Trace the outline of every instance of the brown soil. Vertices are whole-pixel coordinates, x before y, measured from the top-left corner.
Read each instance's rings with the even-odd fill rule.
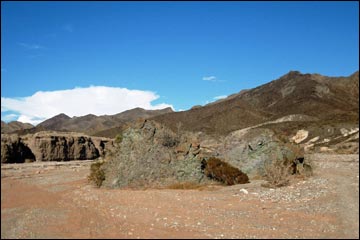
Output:
[[[11,164],[1,165],[1,238],[359,238],[359,155],[334,155],[314,154],[310,156],[316,165],[315,175],[308,179],[293,179],[291,186],[274,189],[261,187],[262,180],[252,180],[251,183],[231,186],[210,186],[206,188],[188,190],[160,189],[132,190],[128,189],[98,189],[87,182],[91,161],[77,161],[62,163],[37,163]]]

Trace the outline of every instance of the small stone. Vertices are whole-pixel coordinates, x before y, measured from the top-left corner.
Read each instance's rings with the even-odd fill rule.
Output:
[[[246,194],[248,194],[248,191],[246,189],[242,188],[241,190],[240,188],[240,192],[242,192]]]

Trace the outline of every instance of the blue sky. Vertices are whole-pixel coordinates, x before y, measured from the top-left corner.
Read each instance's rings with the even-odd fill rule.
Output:
[[[291,70],[297,70],[303,73],[317,73],[330,76],[348,76],[359,69],[359,2],[156,2],[1,2],[1,119],[6,121],[15,120],[37,123],[61,112],[71,116],[92,113],[97,115],[112,114],[137,106],[153,109],[170,106],[177,110],[186,110],[195,105],[203,105],[216,99],[238,92],[243,89],[253,88],[278,78]]]

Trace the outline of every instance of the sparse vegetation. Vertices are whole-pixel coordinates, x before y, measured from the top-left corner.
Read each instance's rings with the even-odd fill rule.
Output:
[[[120,144],[121,143],[123,138],[122,135],[123,134],[117,134],[114,141],[116,144]]]
[[[90,174],[88,177],[88,181],[95,184],[97,187],[101,187],[102,183],[105,179],[105,173],[103,169],[101,169],[101,165],[102,166],[104,162],[101,162],[99,161],[92,164],[91,165],[90,170]]]
[[[302,178],[308,177],[312,175],[312,163],[308,160],[305,161],[304,154],[304,149],[299,146],[300,145],[286,142],[285,146],[292,151],[292,154],[286,155],[277,156],[273,155],[271,161],[265,163],[264,168],[264,177],[267,183],[262,185],[265,187],[279,187],[286,186],[290,184],[291,176],[295,175]]]
[[[205,162],[203,162],[204,168],[204,174],[208,177],[215,180],[219,181],[227,185],[228,185],[240,184],[249,183],[249,179],[247,175],[240,170],[221,160],[217,158],[213,157],[209,159]]]
[[[293,171],[293,165],[288,162],[287,162],[282,159],[277,159],[270,162],[267,162],[264,167],[265,176],[264,176],[266,181],[267,179],[267,184],[263,184],[262,186],[267,187],[279,187],[286,186],[289,184],[291,175]]]
[[[176,146],[179,142],[179,141],[178,137],[174,136],[173,137],[170,133],[166,132],[165,133],[163,136],[162,143],[163,146],[168,147],[172,147]]]

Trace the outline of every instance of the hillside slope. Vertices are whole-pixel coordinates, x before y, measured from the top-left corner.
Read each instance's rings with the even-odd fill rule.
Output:
[[[7,123],[3,121],[1,121],[1,133],[10,133],[19,130],[27,129],[35,127],[29,123],[24,123],[16,121],[14,121]]]
[[[77,132],[81,132],[89,135],[102,136],[108,136],[113,137],[118,133],[117,128],[122,129],[126,124],[134,121],[140,118],[147,118],[166,113],[172,112],[172,108],[167,108],[159,110],[147,110],[140,108],[137,108],[129,110],[113,115],[108,115],[98,116],[91,114],[79,117],[74,117],[72,118],[62,113],[58,115],[46,120],[35,127],[27,130],[18,131],[16,132],[20,134],[31,133],[35,133],[41,131],[48,131]]]
[[[182,130],[195,131],[201,131],[208,134],[221,135],[225,135],[232,131],[251,126],[264,122],[295,114],[301,114],[316,118],[320,121],[349,122],[358,123],[359,117],[359,73],[358,71],[348,77],[329,77],[316,74],[302,74],[297,71],[290,71],[289,73],[275,80],[261,86],[232,95],[225,99],[200,107],[193,108],[187,111],[170,113],[151,118],[168,126],[174,130],[181,126]]]

